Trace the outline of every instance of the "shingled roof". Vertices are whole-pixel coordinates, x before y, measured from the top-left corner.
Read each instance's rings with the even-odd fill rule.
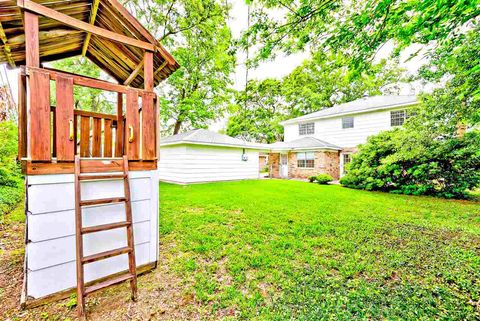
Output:
[[[0,3],[0,63],[8,62],[10,66],[14,67],[25,64],[25,32],[22,17],[22,10],[30,10],[37,13],[39,8],[44,13],[49,12],[53,14],[39,14],[39,30],[40,58],[41,62],[46,62],[81,55],[83,51],[88,58],[121,84],[126,83],[133,87],[143,88],[143,72],[134,73],[142,68],[145,48],[141,48],[142,44],[154,52],[153,65],[155,85],[166,78],[180,67],[175,60],[149,32],[116,0],[34,0],[7,0]],[[109,37],[104,33],[87,32],[73,26],[78,23],[104,29],[129,38],[130,44],[115,41],[115,37]],[[70,18],[79,19],[73,24],[67,25],[60,21]],[[141,45],[131,45],[136,43]]]

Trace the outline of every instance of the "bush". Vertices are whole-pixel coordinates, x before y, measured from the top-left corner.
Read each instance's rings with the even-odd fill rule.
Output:
[[[12,122],[0,122],[0,216],[12,210],[22,198],[23,194],[21,169],[19,165],[16,161],[17,149],[17,126]]]
[[[332,181],[333,181],[333,177],[327,174],[318,174],[320,175],[316,176],[316,180],[318,184],[326,184]]]
[[[432,138],[425,134],[397,129],[392,131],[384,132],[369,138],[366,144],[360,146],[359,151],[353,158],[347,173],[340,181],[342,185],[353,188],[416,195],[431,195],[449,198],[468,198],[468,190],[474,189],[480,185],[480,132],[474,131],[467,133],[462,137]]]
[[[312,176],[308,177],[309,182],[312,183],[316,181],[317,176]]]

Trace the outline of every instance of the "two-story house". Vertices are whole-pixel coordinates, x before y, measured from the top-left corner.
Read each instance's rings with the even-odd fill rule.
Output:
[[[334,179],[339,179],[344,173],[344,165],[350,162],[352,154],[356,152],[359,144],[365,143],[368,137],[397,126],[402,126],[409,114],[408,109],[418,104],[417,96],[372,96],[341,104],[283,122],[284,130],[284,142],[275,143],[270,145],[269,163],[272,177],[283,178],[305,178],[322,173],[330,174]]]

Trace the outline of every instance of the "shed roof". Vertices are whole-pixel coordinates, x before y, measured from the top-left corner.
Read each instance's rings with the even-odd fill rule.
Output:
[[[313,150],[318,149],[322,149],[341,150],[342,148],[333,144],[327,142],[313,137],[304,137],[288,142],[278,142],[268,145],[269,149],[274,150],[272,151],[279,150],[306,150],[311,149]]]
[[[136,69],[138,65],[143,63],[144,49],[132,45],[128,45],[93,33],[86,32],[65,24],[55,19],[40,15],[39,24],[40,60],[46,62],[81,55],[84,43],[87,37],[91,37],[85,55],[93,62],[119,82],[123,84]],[[126,36],[132,39],[151,44],[154,50],[153,65],[155,86],[180,67],[174,59],[150,33],[116,0],[38,0],[32,1],[24,0],[20,2],[27,9],[27,5],[36,6],[40,5],[44,8],[51,9],[85,23]],[[9,62],[10,66],[21,65],[25,64],[25,32],[22,17],[22,8],[17,4],[17,0],[5,0],[0,2],[0,63]],[[139,72],[129,84],[140,89],[143,85],[143,73]]]
[[[383,109],[393,108],[417,104],[419,99],[414,95],[380,95],[378,96],[365,97],[347,103],[339,104],[329,108],[325,108],[319,111],[295,118],[284,121],[282,124],[296,123],[319,118],[325,118],[371,111]]]
[[[248,148],[259,149],[268,149],[268,145],[257,143],[249,142],[239,139],[228,136],[204,129],[195,129],[193,130],[163,138],[160,141],[160,146],[183,144],[212,145],[230,147]]]

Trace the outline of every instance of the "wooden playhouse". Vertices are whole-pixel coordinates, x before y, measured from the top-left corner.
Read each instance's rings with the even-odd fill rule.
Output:
[[[83,297],[106,286],[129,280],[132,287],[132,297],[136,292],[136,273],[155,267],[158,257],[158,188],[156,171],[157,167],[159,135],[157,99],[153,87],[165,79],[179,67],[175,60],[141,24],[116,0],[18,0],[0,2],[0,62],[7,63],[13,68],[20,67],[18,96],[19,155],[26,178],[26,211],[27,221],[25,261],[25,278],[22,303],[28,306],[67,296],[77,290],[79,314],[83,316]],[[74,109],[74,86],[84,86],[116,93],[117,108],[116,114],[104,114]],[[115,79],[115,83],[46,68],[42,63],[82,54]],[[55,93],[49,93],[55,82]]]

